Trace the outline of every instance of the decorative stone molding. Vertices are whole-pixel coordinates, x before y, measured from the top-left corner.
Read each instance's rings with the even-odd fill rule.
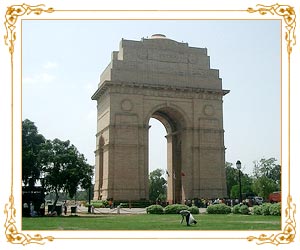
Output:
[[[175,98],[190,98],[212,100],[222,100],[222,97],[228,93],[229,93],[229,90],[207,89],[196,88],[190,87],[183,87],[163,85],[147,84],[132,83],[124,82],[117,82],[105,81],[92,97],[93,100],[98,100],[99,98],[103,99],[102,98],[109,93],[134,94],[138,94],[148,96],[155,96]]]

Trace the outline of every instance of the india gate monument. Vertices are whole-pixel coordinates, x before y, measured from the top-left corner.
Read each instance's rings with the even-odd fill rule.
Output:
[[[94,199],[107,199],[136,201],[149,199],[149,171],[148,167],[149,147],[149,121],[151,117],[160,121],[166,129],[167,153],[167,199],[170,204],[181,203],[188,199],[226,197],[225,154],[223,120],[223,96],[230,92],[222,89],[222,81],[219,77],[219,70],[210,68],[210,59],[205,48],[189,47],[188,43],[174,41],[161,34],[156,34],[148,38],[143,38],[139,41],[121,39],[118,51],[113,51],[111,61],[101,75],[97,91],[93,94],[92,99],[97,101],[97,127],[95,156],[96,160]]]

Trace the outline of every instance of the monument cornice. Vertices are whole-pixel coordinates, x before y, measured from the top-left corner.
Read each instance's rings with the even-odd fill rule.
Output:
[[[151,84],[130,82],[112,81],[104,81],[93,95],[91,100],[97,100],[101,97],[109,93],[141,94],[145,95],[154,96],[163,96],[187,98],[213,99],[222,99],[222,97],[230,92],[229,90],[215,89],[201,88],[181,86],[176,86],[157,84]]]

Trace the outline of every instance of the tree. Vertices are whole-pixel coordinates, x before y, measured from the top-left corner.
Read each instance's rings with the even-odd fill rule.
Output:
[[[226,176],[227,194],[228,197],[232,197],[231,194],[232,187],[237,184],[238,169],[232,167],[233,165],[232,163],[228,162],[226,162],[225,165]]]
[[[239,170],[235,168],[234,168],[232,163],[226,162],[225,166],[226,170],[226,177],[227,191],[228,197],[235,198],[239,197],[239,182],[238,178],[239,174]],[[242,193],[247,195],[252,193],[252,179],[246,174],[244,174],[241,170],[241,179],[242,189]]]
[[[45,142],[44,136],[38,133],[38,130],[33,121],[26,119],[22,122],[22,181],[26,187],[29,183],[32,187],[40,176],[41,167],[39,154],[42,147]]]
[[[276,163],[277,160],[275,158],[271,158],[267,159],[263,158],[259,161],[255,161],[254,164],[254,170],[253,172],[255,179],[253,183],[253,190],[261,196],[267,199],[269,194],[275,191],[281,190],[280,186],[281,186],[280,182],[281,178],[281,166],[277,164]]]
[[[253,189],[258,195],[259,196],[263,197],[264,199],[268,199],[269,194],[277,190],[277,186],[275,182],[271,179],[265,176],[263,176],[254,180],[253,185]]]
[[[62,141],[58,139],[54,139],[53,141],[47,140],[41,152],[40,156],[43,163],[43,167],[42,169],[45,175],[44,184],[45,182],[45,188],[50,192],[55,191],[55,199],[53,209],[54,210],[57,202],[59,198],[59,192],[62,191],[67,192],[71,198],[75,195],[78,188],[86,189],[90,188],[91,184],[91,180],[93,175],[93,167],[88,164],[83,154],[80,154],[75,146],[70,144],[70,141]]]
[[[166,198],[167,186],[167,182],[162,176],[164,172],[162,169],[157,169],[151,172],[150,171],[149,180],[149,198],[151,201],[155,201],[159,199],[161,200],[165,200]]]

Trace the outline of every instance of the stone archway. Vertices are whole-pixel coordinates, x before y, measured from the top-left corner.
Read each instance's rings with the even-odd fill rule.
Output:
[[[97,101],[97,133],[95,185],[94,199],[137,200],[148,200],[148,138],[149,120],[152,116],[162,122],[167,130],[168,160],[168,199],[171,203],[182,202],[186,199],[226,197],[225,168],[225,155],[223,121],[223,96],[230,91],[222,90],[222,83],[217,70],[210,68],[206,49],[190,47],[185,43],[180,43],[167,38],[162,35],[155,35],[148,39],[140,41],[121,40],[119,51],[112,53],[112,61],[101,75],[98,89],[91,98]]]
[[[164,106],[159,105],[156,110],[152,113],[151,118],[154,118],[158,120],[163,124],[166,129],[167,133],[166,137],[167,141],[167,181],[168,185],[167,194],[167,200],[170,204],[175,203],[179,203],[184,199],[182,198],[183,194],[182,191],[184,190],[183,186],[182,177],[183,170],[182,169],[182,159],[185,158],[185,154],[186,152],[182,150],[182,140],[184,140],[183,132],[186,127],[186,121],[183,115],[177,110],[173,107],[168,106],[164,105]]]

